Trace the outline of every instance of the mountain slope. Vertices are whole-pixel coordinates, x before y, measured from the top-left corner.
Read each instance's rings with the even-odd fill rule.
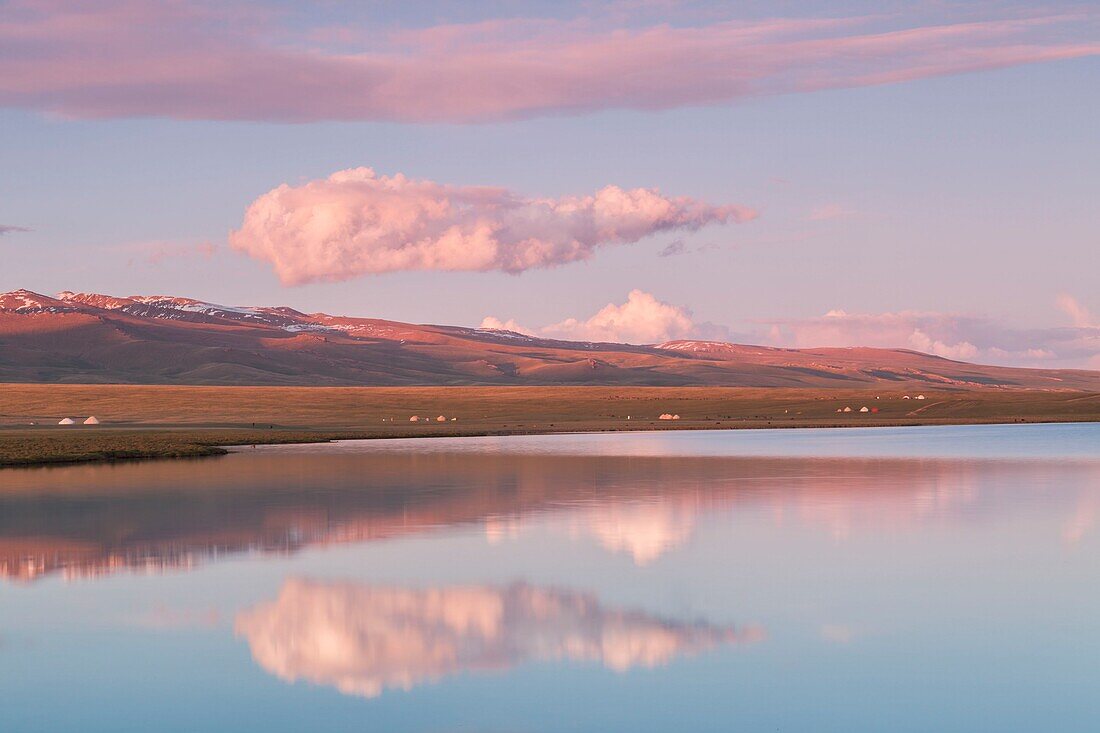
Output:
[[[906,350],[859,348],[784,349],[700,341],[677,341],[648,346],[545,340],[507,331],[410,324],[382,320],[303,313],[284,307],[232,307],[167,296],[112,296],[66,292],[53,297],[22,290],[0,294],[0,382],[84,382],[251,385],[525,385],[542,384],[771,386],[794,387],[895,387],[1075,389],[1100,390],[1100,372],[1073,370],[1041,370],[973,365]]]

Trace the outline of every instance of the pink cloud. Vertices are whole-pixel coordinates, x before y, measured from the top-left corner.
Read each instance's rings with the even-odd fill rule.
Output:
[[[633,343],[657,343],[691,336],[696,328],[689,311],[681,307],[662,302],[649,293],[636,289],[630,292],[626,302],[619,304],[610,303],[588,319],[581,320],[570,318],[546,327],[540,331],[543,335],[570,340]]]
[[[957,360],[969,360],[977,357],[979,352],[976,346],[968,341],[961,341],[954,343],[946,343],[931,337],[918,328],[911,333],[908,340],[910,346],[918,351]]]
[[[756,642],[766,637],[763,627],[736,627],[663,618],[642,611],[609,608],[590,594],[518,584],[506,586],[460,586],[416,589],[292,579],[285,582],[277,598],[241,612],[235,622],[236,633],[246,639],[256,662],[270,673],[290,683],[300,680],[332,686],[345,694],[372,698],[389,689],[409,689],[457,674],[504,670],[526,663],[563,660],[596,663],[616,672],[663,666],[678,657],[698,654],[724,645]]]
[[[759,322],[757,332],[748,336],[768,345],[799,348],[864,346],[886,348],[905,348],[957,360],[1016,365],[1057,366],[1094,368],[1100,357],[1100,328],[1087,326],[1036,328],[1029,329],[1013,327],[987,317],[949,313],[906,311],[890,313],[851,313],[834,309],[819,318],[789,319]]]
[[[486,316],[478,328],[489,330],[506,331],[528,335],[537,335],[537,331],[520,324],[514,319],[502,320],[493,316]]]
[[[667,197],[652,189],[626,190],[610,185],[591,195],[554,198],[528,198],[501,188],[453,186],[401,176],[379,176],[366,167],[336,172],[328,178],[293,187],[284,184],[260,197],[247,208],[241,228],[230,234],[230,246],[257,259],[270,262],[284,284],[344,280],[361,275],[413,270],[520,272],[588,259],[601,246],[632,242],[658,232],[697,229],[708,224],[746,221],[757,216],[753,210],[739,206],[713,206],[685,197]]]
[[[907,14],[841,18],[787,18],[750,20],[701,20],[699,25],[650,24],[622,27],[610,16],[594,20],[496,20],[404,30],[365,30],[349,25],[331,29],[282,25],[277,11],[236,4],[112,0],[80,5],[49,0],[17,0],[0,6],[0,104],[78,117],[161,116],[190,119],[317,120],[377,120],[459,122],[510,119],[607,109],[657,109],[725,103],[752,96],[893,83],[949,74],[1100,54],[1100,47],[1087,31],[1095,12],[1087,7],[1078,13],[1007,17],[929,25]]]
[[[483,319],[482,328],[514,331],[533,336],[566,340],[653,344],[680,339],[726,341],[789,348],[827,348],[868,347],[912,350],[956,360],[1006,365],[1100,369],[1100,327],[1076,325],[1072,327],[1018,328],[989,317],[952,313],[909,311],[878,313],[852,313],[833,309],[822,316],[800,319],[761,320],[727,326],[697,320],[688,308],[667,303],[644,291],[634,289],[623,304],[610,303],[589,318],[572,317],[544,327],[531,327],[492,316]],[[1069,310],[1079,324],[1089,313],[1073,300],[1076,307]],[[1065,295],[1057,302],[1066,304]]]
[[[540,328],[534,329],[521,326],[513,319],[505,321],[492,316],[486,317],[481,323],[481,328],[508,330],[531,335],[564,340],[579,341],[651,344],[698,335],[700,327],[696,325],[687,309],[660,301],[650,293],[635,289],[630,292],[625,302],[621,304],[609,303],[591,317],[584,319],[571,318]]]

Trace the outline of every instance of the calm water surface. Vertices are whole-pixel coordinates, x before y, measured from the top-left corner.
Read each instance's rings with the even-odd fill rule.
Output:
[[[201,731],[1099,731],[1100,719],[1100,424],[1023,426],[694,432],[368,442],[250,449],[211,460],[0,471],[0,732]]]

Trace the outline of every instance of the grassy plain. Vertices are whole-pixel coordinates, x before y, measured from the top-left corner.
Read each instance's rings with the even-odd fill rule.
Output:
[[[352,439],[630,430],[830,427],[1026,422],[1100,421],[1100,393],[1008,390],[925,391],[923,401],[913,391],[687,387],[246,387],[0,384],[0,466],[208,455],[225,452],[225,446]],[[61,417],[83,418],[94,414],[102,423],[97,426],[58,426]],[[659,420],[661,413],[679,414],[679,421]],[[413,415],[432,421],[410,422]]]

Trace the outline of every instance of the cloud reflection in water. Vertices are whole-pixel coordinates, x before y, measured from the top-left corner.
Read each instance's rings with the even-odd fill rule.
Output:
[[[677,656],[698,653],[721,645],[761,640],[763,629],[724,627],[707,623],[669,620],[640,611],[606,608],[592,595],[519,583],[503,586],[460,586],[421,589],[289,579],[276,599],[239,613],[235,631],[246,639],[259,666],[281,679],[332,686],[346,694],[375,698],[386,689],[407,689],[463,672],[505,670],[527,662],[562,661],[597,663],[617,672],[664,665]]]

